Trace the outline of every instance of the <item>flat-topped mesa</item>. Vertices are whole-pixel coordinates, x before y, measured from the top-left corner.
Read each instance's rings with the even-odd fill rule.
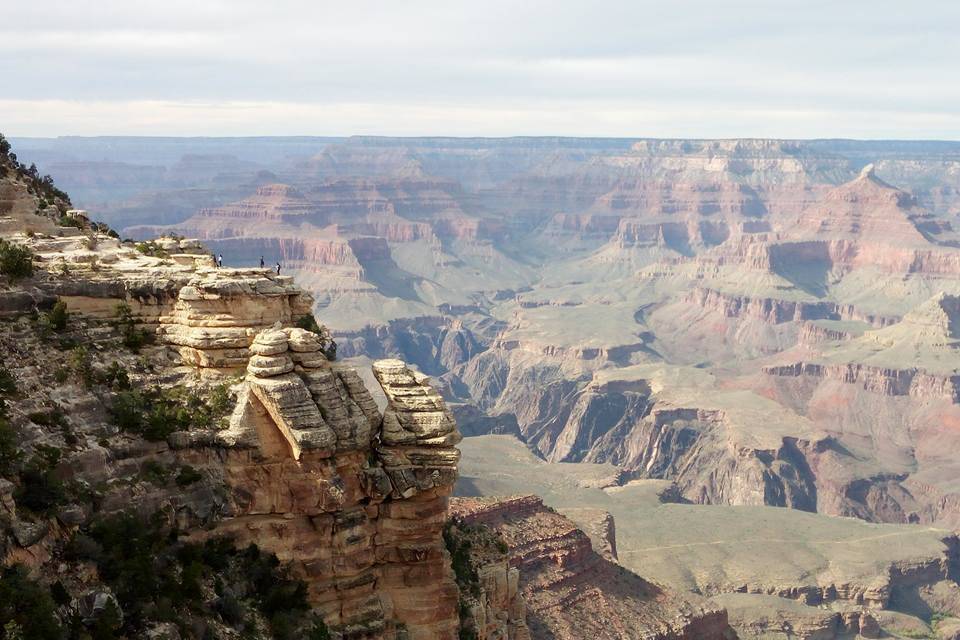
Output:
[[[840,321],[858,321],[877,327],[883,327],[897,322],[900,318],[865,312],[852,305],[826,300],[799,301],[772,297],[755,297],[743,294],[726,292],[698,285],[683,296],[683,301],[705,309],[718,312],[729,318],[747,317],[757,319],[769,324],[778,324],[795,321],[833,320]]]
[[[865,390],[883,395],[946,399],[954,403],[960,402],[960,367],[956,355],[960,317],[960,297],[939,293],[904,316],[900,322],[864,333],[841,343],[824,345],[819,355],[807,362],[785,363],[763,367],[765,374],[781,377],[806,376],[831,379],[862,385]]]

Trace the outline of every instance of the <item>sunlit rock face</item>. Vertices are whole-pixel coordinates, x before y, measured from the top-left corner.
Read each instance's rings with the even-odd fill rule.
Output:
[[[388,401],[383,415],[354,370],[327,362],[315,335],[304,330],[275,328],[259,333],[253,342],[246,378],[228,429],[220,434],[220,443],[228,448],[223,469],[237,511],[217,528],[276,552],[282,560],[290,561],[310,587],[310,598],[332,628],[343,629],[348,637],[456,638],[458,629],[457,592],[440,532],[447,517],[447,501],[457,476],[459,434],[446,406],[424,378],[396,360],[378,361],[372,367]]]
[[[43,291],[64,301],[71,311],[98,318],[119,320],[124,314],[141,329],[173,349],[183,364],[219,371],[243,370],[250,356],[249,347],[258,332],[277,323],[289,326],[312,311],[314,299],[287,275],[278,275],[269,268],[216,268],[211,254],[195,240],[161,238],[139,248],[98,233],[92,240],[85,235],[70,235],[61,237],[23,236],[21,241],[36,253],[45,269],[39,276]]]

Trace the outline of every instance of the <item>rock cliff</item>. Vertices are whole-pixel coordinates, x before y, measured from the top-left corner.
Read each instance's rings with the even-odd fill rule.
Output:
[[[244,368],[249,357],[248,348],[259,331],[278,322],[288,325],[312,312],[312,297],[293,283],[292,277],[275,275],[270,269],[216,269],[213,258],[194,241],[167,238],[136,245],[121,242],[103,234],[58,237],[16,235],[13,240],[32,250],[44,268],[32,281],[34,286],[65,302],[70,310],[103,319],[118,318],[118,305],[125,305],[124,313],[140,327],[156,335],[159,341],[176,349],[185,363],[206,368],[229,369]]]
[[[527,609],[529,632],[532,638],[582,638],[670,640],[718,640],[737,637],[727,623],[726,612],[692,595],[682,595],[646,581],[594,551],[589,538],[568,519],[547,507],[535,495],[500,499],[455,498],[451,510],[455,529],[459,530],[478,525],[495,533],[505,546],[510,565],[518,570],[518,588]]]
[[[420,377],[398,361],[379,361],[373,368],[387,398],[387,408],[382,416],[354,370],[329,364],[315,335],[303,330],[272,329],[258,334],[229,428],[219,433],[216,441],[227,449],[222,471],[236,502],[236,512],[219,524],[214,533],[228,532],[241,542],[254,541],[292,565],[309,587],[309,596],[331,628],[342,629],[345,637],[456,638],[457,592],[441,537],[449,495],[456,478],[458,432],[438,395]]]
[[[143,346],[139,359],[148,358],[151,369],[137,375],[137,387],[178,390],[199,369],[206,369],[213,383],[190,383],[200,399],[229,372],[246,370],[246,377],[231,389],[236,406],[226,428],[198,427],[191,417],[156,445],[129,434],[92,442],[106,415],[116,415],[122,396],[101,387],[99,363],[87,361],[90,390],[77,396],[87,407],[67,418],[71,435],[58,469],[80,484],[131,482],[140,490],[144,469],[189,468],[205,491],[169,492],[153,489],[132,502],[120,499],[114,484],[97,505],[77,501],[75,516],[39,517],[24,510],[17,484],[4,481],[4,505],[17,534],[5,549],[6,563],[22,562],[38,571],[63,556],[63,545],[101,519],[128,508],[146,511],[169,509],[185,541],[200,543],[227,537],[239,548],[251,543],[276,556],[307,589],[307,600],[331,632],[343,638],[456,638],[458,629],[457,590],[441,535],[447,516],[447,498],[456,479],[458,433],[451,414],[423,377],[396,360],[379,361],[373,368],[388,402],[382,415],[355,370],[328,362],[319,335],[289,326],[310,299],[287,279],[276,280],[261,272],[159,264],[146,255],[129,255],[103,238],[97,256],[119,255],[116,269],[106,266],[89,275],[77,269],[68,279],[41,271],[28,285],[66,303],[71,325],[82,326],[90,348],[124,363],[130,360],[119,343],[125,331],[156,331],[157,342]],[[42,365],[51,348],[39,342],[14,376],[20,390],[49,383],[53,372]],[[54,433],[35,426],[20,444],[27,452],[62,445]],[[67,380],[27,400],[62,407],[74,386]],[[28,425],[29,405],[12,407],[13,424]],[[110,308],[125,302],[137,311],[119,320]],[[91,589],[96,582],[89,577],[69,589]],[[53,262],[54,251],[40,251],[41,264]],[[19,335],[5,329],[4,342]],[[11,316],[21,326],[25,314]],[[111,460],[105,469],[95,461]]]

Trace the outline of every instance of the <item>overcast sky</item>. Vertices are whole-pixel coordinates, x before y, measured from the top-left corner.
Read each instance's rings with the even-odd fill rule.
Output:
[[[0,10],[0,131],[13,136],[129,134],[150,135],[565,135],[713,137],[751,136],[960,139],[960,2],[953,0],[681,0],[567,1],[343,0],[339,2],[276,0],[89,0],[3,0]]]

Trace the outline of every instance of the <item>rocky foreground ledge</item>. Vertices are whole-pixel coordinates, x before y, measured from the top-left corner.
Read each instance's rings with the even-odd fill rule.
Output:
[[[277,275],[270,269],[248,268],[215,268],[212,256],[196,240],[169,238],[133,245],[101,233],[57,235],[23,234],[12,235],[11,241],[31,249],[39,268],[33,277],[14,284],[0,296],[0,316],[12,317],[48,308],[61,299],[71,311],[102,319],[118,319],[121,313],[155,336],[159,342],[175,349],[183,363],[204,369],[243,370],[250,356],[248,349],[257,333],[278,323],[288,326],[312,312],[313,298],[293,282],[293,277]]]
[[[354,369],[328,361],[322,336],[292,325],[312,315],[312,298],[289,278],[265,269],[216,268],[209,253],[195,241],[169,237],[138,244],[122,242],[81,220],[79,228],[59,226],[28,208],[18,209],[2,230],[6,240],[32,252],[33,273],[17,278],[0,277],[0,342],[16,399],[7,408],[19,449],[33,461],[44,453],[44,483],[69,479],[72,488],[27,511],[23,480],[0,480],[0,516],[5,524],[0,540],[5,565],[19,563],[38,576],[55,571],[71,597],[119,606],[124,598],[89,564],[64,565],[65,549],[115,515],[137,511],[174,530],[190,544],[228,540],[239,550],[252,544],[275,557],[306,590],[306,599],[332,637],[452,640],[459,634],[458,593],[442,533],[447,517],[447,501],[457,478],[459,432],[447,406],[425,378],[395,359],[376,362],[373,368],[387,401],[382,413]],[[151,637],[182,637],[176,626],[164,623],[141,629]],[[229,634],[218,615],[196,622]],[[220,408],[209,408],[215,394]]]

